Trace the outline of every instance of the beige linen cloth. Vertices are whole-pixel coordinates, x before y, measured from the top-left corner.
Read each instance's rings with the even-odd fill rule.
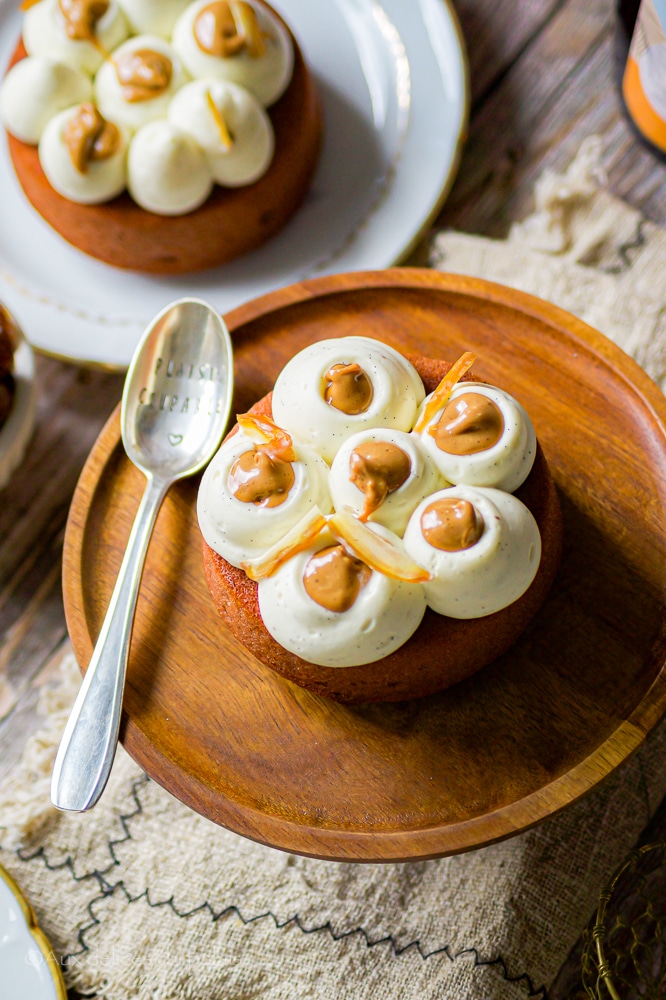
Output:
[[[56,814],[49,805],[48,786],[53,754],[80,679],[69,652],[42,693],[43,727],[0,790],[0,860],[22,885],[63,964],[68,984],[113,1000],[139,997],[154,1000],[322,1000],[396,998],[403,1000],[515,1000],[543,996],[595,906],[599,887],[632,846],[666,791],[666,725],[662,724],[636,755],[582,801],[533,830],[498,845],[450,859],[398,865],[339,865],[289,855],[246,841],[196,815],[147,778],[120,748],[107,792],[93,812],[79,816]],[[589,140],[565,175],[546,174],[536,187],[536,211],[502,242],[448,232],[435,235],[430,246],[432,266],[486,277],[533,292],[571,310],[621,344],[663,386],[666,375],[666,233],[605,193],[598,166],[598,141]]]

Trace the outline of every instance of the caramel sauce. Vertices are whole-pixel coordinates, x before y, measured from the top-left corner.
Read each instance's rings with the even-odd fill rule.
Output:
[[[199,48],[207,54],[220,58],[228,58],[238,55],[245,50],[251,58],[257,58],[265,53],[265,45],[254,8],[243,0],[216,0],[203,8],[196,17],[193,26],[193,33]]]
[[[265,448],[256,448],[244,452],[232,466],[228,481],[230,490],[238,500],[264,507],[275,507],[284,502],[295,480],[293,469],[291,463],[282,459]]]
[[[66,34],[71,40],[96,42],[96,24],[106,14],[110,5],[109,0],[58,0],[58,7],[64,19]]]
[[[389,494],[398,489],[410,477],[411,463],[408,455],[396,445],[387,441],[370,441],[354,449],[350,456],[350,480],[366,497],[360,520],[365,521],[379,508]]]
[[[421,516],[421,527],[424,538],[432,547],[445,551],[460,551],[471,547],[478,542],[483,533],[484,527],[483,519],[471,502],[462,499],[450,497],[435,501],[426,507]]]
[[[437,423],[429,429],[429,433],[434,437],[438,448],[442,451],[454,455],[470,455],[489,449],[501,438],[504,428],[504,421],[500,409],[491,399],[479,393],[470,392],[459,395],[448,403]]]
[[[63,139],[68,149],[74,167],[81,173],[86,173],[90,162],[108,159],[118,150],[120,142],[120,132],[114,124],[106,120],[92,103],[86,102],[80,106],[77,113],[68,123],[63,134]]]
[[[330,611],[340,613],[350,610],[356,600],[360,591],[368,582],[371,576],[371,570],[366,564],[348,552],[343,545],[337,544],[320,550],[309,559],[304,570],[303,579],[304,588],[313,601]]]
[[[170,59],[162,53],[147,49],[141,49],[127,52],[114,62],[118,80],[121,85],[124,99],[130,103],[136,103],[152,99],[159,96],[166,91],[170,83],[172,74],[172,64]]]
[[[330,405],[344,413],[351,415],[357,415],[366,411],[372,402],[373,394],[373,389],[371,381],[358,363],[345,364],[341,363],[332,366],[325,374],[324,400]]]

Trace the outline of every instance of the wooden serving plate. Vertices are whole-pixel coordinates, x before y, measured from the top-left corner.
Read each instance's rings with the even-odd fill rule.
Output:
[[[560,492],[566,532],[562,565],[549,598],[533,624],[507,654],[466,681],[437,696],[405,703],[348,708],[316,697],[273,674],[241,648],[218,619],[204,581],[195,508],[196,480],[173,487],[160,513],[145,568],[132,643],[121,736],[126,749],[152,777],[189,806],[238,833],[282,849],[338,860],[393,861],[439,856],[482,846],[527,828],[584,795],[637,748],[666,709],[664,602],[666,573],[666,400],[636,364],[604,337],[570,315],[536,298],[479,280],[412,269],[331,276],[288,287],[239,308],[227,317],[236,349],[237,413],[268,392],[281,367],[297,350],[318,339],[355,334],[375,336],[405,351],[454,360],[465,349],[478,354],[475,373],[515,394],[530,411]],[[64,592],[68,625],[79,664],[87,666],[145,481],[123,455],[116,412],[105,427],[87,462],[73,500],[65,539]]]

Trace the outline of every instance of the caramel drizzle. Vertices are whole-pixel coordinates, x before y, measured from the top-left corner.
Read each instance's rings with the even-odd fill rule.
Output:
[[[484,531],[484,520],[471,502],[463,499],[452,497],[447,497],[433,502],[425,508],[421,516],[421,528],[423,536],[430,545],[442,551],[461,551],[471,547],[478,542]]]
[[[254,8],[244,0],[216,0],[203,8],[194,20],[193,31],[195,39],[200,49],[210,55],[220,58],[228,58],[236,56],[245,50],[250,58],[258,58],[264,55],[266,48],[264,39]]]
[[[308,560],[303,573],[303,586],[309,597],[318,604],[331,612],[343,613],[353,606],[362,588],[366,586],[371,576],[371,569],[363,562],[351,553],[340,543],[321,549]]]
[[[114,124],[106,120],[92,103],[86,102],[80,106],[77,113],[69,121],[63,133],[63,139],[68,149],[74,167],[82,174],[86,173],[90,162],[108,159],[118,150],[120,142],[120,132]]]
[[[68,37],[76,41],[87,41],[97,45],[96,30],[97,23],[107,12],[110,5],[108,0],[58,0],[58,6],[65,22],[65,30]]]
[[[459,456],[476,454],[492,447],[500,440],[504,431],[504,420],[501,410],[493,400],[481,393],[469,392],[460,394],[446,405],[438,422],[428,428],[428,433],[435,439],[438,449],[448,454]]]
[[[411,463],[408,455],[396,445],[387,441],[370,441],[354,449],[349,457],[350,481],[365,495],[364,506],[360,516],[360,521],[366,521],[382,504],[388,496],[402,486],[411,473]]]
[[[122,54],[120,58],[113,61],[124,99],[129,103],[138,103],[158,97],[168,89],[171,79],[173,69],[171,60],[165,54],[148,49],[139,49]]]
[[[242,502],[249,502],[258,506],[273,507],[283,503],[295,481],[292,463],[297,461],[291,436],[267,417],[261,417],[249,414],[241,414],[237,416],[238,426],[255,442],[254,448],[244,452],[234,464],[229,474],[228,485],[234,496]]]
[[[324,380],[323,398],[327,404],[349,415],[357,415],[366,411],[372,402],[374,392],[371,380],[360,365],[355,363],[341,363],[335,364],[325,373]]]
[[[65,32],[73,40],[82,40],[87,41],[99,51],[106,61],[110,58],[108,53],[98,40],[96,34],[96,22],[103,17],[109,6],[109,0],[59,0],[59,7],[65,21]],[[76,6],[88,9],[88,22],[79,16],[71,17],[68,13],[69,9],[74,10]],[[20,10],[27,11],[42,0],[24,0],[20,5]],[[87,23],[88,27],[83,35],[72,33],[80,30],[80,25]],[[99,14],[90,14],[90,9],[100,9],[103,5],[105,9]]]
[[[271,453],[269,445],[259,445],[241,454],[230,470],[228,482],[230,490],[239,501],[254,504],[255,506],[273,508],[284,502],[295,480],[292,464],[283,460]]]

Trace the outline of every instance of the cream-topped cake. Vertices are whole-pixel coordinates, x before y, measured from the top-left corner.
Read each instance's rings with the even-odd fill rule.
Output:
[[[23,39],[0,90],[0,114],[10,137],[10,152],[19,180],[32,204],[65,239],[92,255],[121,267],[177,273],[223,263],[259,245],[282,227],[305,195],[318,157],[321,133],[320,107],[301,54],[287,26],[265,0],[198,0],[188,3],[133,0],[38,0],[25,11]]]
[[[380,341],[356,336],[317,343],[296,355],[279,374],[273,393],[241,418],[202,477],[197,512],[204,541],[204,567],[216,606],[235,635],[263,662],[313,691],[347,702],[402,699],[441,690],[491,661],[519,636],[544,599],[559,561],[561,529],[558,501],[530,419],[524,408],[503,389],[470,379],[471,354],[452,365],[420,358],[413,363]]]

